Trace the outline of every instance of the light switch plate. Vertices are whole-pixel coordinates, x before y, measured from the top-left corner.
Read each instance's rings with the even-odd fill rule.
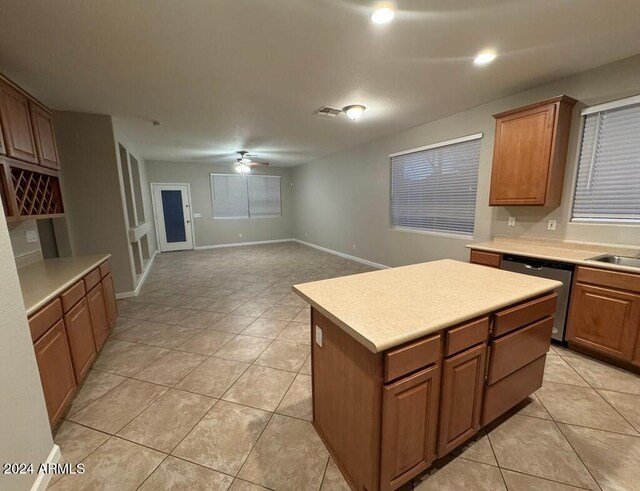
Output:
[[[323,341],[323,333],[321,327],[320,328],[317,324],[315,327],[315,338],[316,344],[317,344],[321,347],[322,347]]]
[[[33,230],[30,230],[25,232],[26,238],[26,242],[29,243],[34,243],[39,241],[37,240],[39,240],[37,231]]]
[[[508,226],[511,227],[515,227],[516,225],[516,217],[510,216],[508,219]]]

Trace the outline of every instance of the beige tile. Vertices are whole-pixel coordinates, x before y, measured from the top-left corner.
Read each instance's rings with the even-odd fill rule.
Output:
[[[169,454],[213,406],[216,400],[208,397],[178,390],[171,389],[118,432],[118,436]]]
[[[290,321],[294,319],[301,309],[299,307],[295,307],[279,305],[275,305],[270,308],[263,315],[263,317],[273,319],[285,320]]]
[[[637,489],[640,481],[640,438],[612,433],[604,431],[561,424],[560,428],[598,483],[604,490],[630,490]]]
[[[197,311],[197,312],[183,320],[180,325],[188,327],[201,328],[205,328],[210,326],[224,316],[224,314],[215,312],[201,311]]]
[[[312,358],[310,354],[306,359],[303,365],[300,370],[300,374],[308,375],[312,375],[312,368],[311,364],[312,362]]]
[[[530,417],[514,415],[489,432],[489,438],[498,461],[500,467],[560,482],[590,489],[597,489],[596,483],[592,480],[584,466],[554,422]]]
[[[309,324],[301,323],[291,322],[277,338],[278,341],[291,342],[293,343],[311,345],[311,333]]]
[[[500,471],[497,467],[457,458],[448,462],[440,468],[433,468],[414,480],[414,489],[421,491],[457,491],[462,490],[485,491],[491,491],[506,490]]]
[[[514,409],[514,413],[525,416],[529,416],[544,419],[552,419],[548,412],[541,403],[539,399],[536,394],[532,394],[523,401],[517,405]]]
[[[207,360],[189,374],[179,383],[175,386],[178,388],[212,397],[220,398],[237,380],[249,366],[245,363],[222,359],[213,357]]]
[[[218,331],[233,333],[239,333],[256,320],[256,317],[240,315],[229,314],[216,322],[208,328]]]
[[[144,341],[161,332],[168,329],[168,325],[163,323],[148,321],[141,321],[140,323],[124,331],[117,334],[118,339],[136,343],[144,342]]]
[[[594,389],[561,384],[547,383],[540,389],[536,393],[542,403],[555,421],[565,423],[629,434],[638,435],[637,431],[614,410]]]
[[[147,320],[161,313],[165,312],[172,307],[167,306],[148,303],[142,303],[139,307],[134,309],[130,312],[126,314],[126,317],[129,317],[143,320]]]
[[[277,305],[283,305],[287,306],[296,307],[300,309],[306,306],[308,304],[296,294],[290,293],[282,297],[279,301],[278,299]]]
[[[503,477],[509,490],[510,491],[578,491],[580,488],[555,482],[503,469],[502,471]]]
[[[176,348],[176,349],[209,356],[217,351],[234,337],[234,334],[223,332],[215,331],[207,329],[201,332]]]
[[[287,327],[289,321],[285,321],[274,319],[268,319],[260,317],[242,331],[242,335],[248,335],[270,339],[276,339],[279,334]]]
[[[117,375],[97,370],[91,370],[73,400],[69,410],[68,415],[72,415],[81,409],[85,407],[127,379]]]
[[[150,319],[151,321],[169,324],[182,324],[182,321],[195,314],[199,311],[196,310],[176,307],[161,313],[155,316]]]
[[[350,491],[351,489],[332,458],[330,456],[321,487],[321,491]]]
[[[255,364],[283,370],[298,372],[302,366],[306,358],[310,352],[309,346],[305,345],[284,342],[278,341],[274,341],[260,356],[255,362]]]
[[[242,335],[238,335],[214,354],[215,358],[216,357],[248,363],[253,362],[269,345],[271,341],[261,338]]]
[[[284,490],[319,489],[321,484],[329,455],[324,445],[309,422],[275,414],[264,431],[254,449],[238,474],[239,478],[273,489]]]
[[[265,291],[253,297],[253,302],[256,302],[268,305],[268,306],[272,306],[285,296],[284,294],[280,293],[276,293]]]
[[[63,421],[55,434],[54,441],[60,448],[61,454],[61,461],[73,464],[81,463],[90,454],[111,437],[109,435],[74,423],[70,421]]]
[[[588,385],[578,373],[559,356],[548,354],[546,358],[543,383],[551,382],[556,383],[562,383],[572,385],[588,387]]]
[[[640,431],[640,396],[631,394],[602,390],[597,391],[623,416],[623,417],[634,426],[637,431]]]
[[[173,325],[142,342],[148,345],[157,346],[169,349],[173,349],[183,344],[203,330],[195,328]]]
[[[176,351],[171,351],[134,376],[136,379],[162,385],[173,386],[179,382],[207,359],[205,356],[192,353]]]
[[[235,402],[267,411],[275,411],[295,377],[294,373],[253,365],[252,364],[242,375],[228,391],[222,397],[225,401]]]
[[[220,400],[184,439],[173,452],[174,455],[228,474],[236,475],[271,417],[270,413],[256,409],[229,403]]]
[[[308,325],[310,325],[310,311],[308,308],[304,308],[303,310],[299,312],[293,320],[293,322],[297,322],[304,323]]]
[[[223,298],[225,299],[216,300],[212,302],[207,306],[203,310],[218,312],[228,314],[234,310],[242,305],[243,301],[229,298]]]
[[[120,354],[106,359],[106,360],[99,356],[94,366],[97,369],[128,377],[132,376],[148,366],[156,360],[169,352],[169,350],[157,347],[135,344],[131,348]]]
[[[116,334],[132,327],[140,323],[142,321],[135,319],[119,316],[116,320],[111,330],[111,336],[116,335]]]
[[[254,301],[248,301],[233,311],[233,314],[238,315],[257,317],[261,316],[265,312],[270,308],[270,304],[263,303]]]
[[[72,421],[112,434],[117,432],[152,403],[165,393],[167,389],[164,387],[131,379],[122,383],[100,398],[68,418]]]
[[[169,456],[153,473],[138,490],[144,491],[156,491],[160,490],[175,491],[223,491],[227,490],[233,481],[233,477],[220,473],[202,466],[191,463],[171,456]]]
[[[297,375],[294,381],[281,402],[276,411],[279,414],[312,421],[313,416],[312,412],[312,390],[311,377],[306,375]]]
[[[462,457],[462,458],[489,465],[497,466],[497,464],[491,445],[484,429],[482,429],[472,440],[468,442],[462,447],[454,451],[455,455]]]
[[[573,367],[593,388],[623,392],[640,395],[640,376],[634,374],[625,370],[613,366],[584,356],[571,356],[565,358],[566,362]]]
[[[206,297],[196,296],[198,297],[193,297],[189,300],[184,302],[182,305],[183,308],[186,308],[198,310],[205,310],[210,311],[209,309],[213,302],[212,298]],[[219,317],[223,317],[224,313],[211,311],[212,313],[216,313]]]
[[[104,444],[84,460],[86,471],[83,475],[68,475],[59,480],[51,489],[69,491],[104,490],[108,489],[119,490],[134,490],[143,483],[146,479],[165,458],[164,454],[118,438],[113,436]]]
[[[245,481],[235,478],[229,490],[230,491],[268,491],[267,488]]]

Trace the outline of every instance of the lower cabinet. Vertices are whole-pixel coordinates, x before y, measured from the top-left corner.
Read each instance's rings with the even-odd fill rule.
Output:
[[[88,303],[86,298],[82,298],[80,302],[67,312],[64,317],[76,382],[80,383],[88,372],[96,356],[96,350]]]
[[[102,284],[100,283],[87,294],[87,298],[96,350],[100,350],[106,341],[109,334],[110,328],[105,303],[105,299]]]
[[[438,426],[439,389],[440,381],[440,367],[435,365],[400,380],[383,388],[382,414],[381,475],[381,488],[386,489],[395,489],[412,477],[428,467],[436,457],[436,441]]]
[[[34,344],[34,349],[42,384],[49,419],[52,427],[58,422],[75,392],[76,382],[63,320],[59,320],[55,325]]]
[[[438,446],[438,457],[443,456],[473,436],[480,428],[480,423],[485,373],[486,343],[444,360],[442,371],[441,406]]]
[[[107,317],[109,328],[113,327],[117,317],[117,306],[113,281],[112,275],[109,272],[102,280],[102,285],[105,303]]]

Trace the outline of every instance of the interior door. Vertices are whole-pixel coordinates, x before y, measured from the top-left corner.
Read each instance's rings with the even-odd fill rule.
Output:
[[[152,184],[154,200],[154,209],[158,231],[158,238],[161,252],[193,249],[193,240],[191,222],[191,211],[188,185],[184,184],[167,185]]]

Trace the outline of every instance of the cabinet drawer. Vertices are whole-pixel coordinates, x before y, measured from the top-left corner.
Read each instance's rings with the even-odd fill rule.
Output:
[[[62,318],[62,307],[59,299],[56,299],[50,303],[35,314],[29,318],[29,323],[32,340],[35,342],[38,339],[48,330]]]
[[[544,355],[496,383],[485,388],[485,394],[483,406],[482,426],[486,425],[513,407],[542,386],[546,355]]]
[[[550,316],[519,330],[492,341],[490,345],[490,359],[487,383],[491,384],[495,383],[546,353],[549,349],[554,318]]]
[[[384,366],[385,383],[389,382],[403,376],[434,363],[437,362],[440,356],[440,345],[441,337],[438,333],[437,335],[411,343],[389,351],[385,353]]]
[[[557,294],[553,293],[546,296],[497,312],[495,316],[493,330],[493,337],[497,337],[551,315],[555,313],[557,298]]]
[[[107,260],[99,266],[100,274],[101,278],[103,278],[112,271],[110,269],[110,264],[109,260]]]
[[[499,268],[501,263],[501,254],[496,253],[479,251],[475,250],[471,250],[470,255],[470,262],[476,264],[480,264],[492,267]]]
[[[478,319],[451,329],[445,334],[445,356],[451,356],[475,345],[483,342],[487,340],[489,328],[489,317]]]
[[[85,291],[84,282],[81,280],[73,286],[67,290],[60,296],[64,313],[66,313],[85,296]]]
[[[640,292],[640,275],[625,273],[620,272],[586,267],[578,267],[576,281],[578,282],[594,284],[600,286],[604,286],[636,292]]]
[[[97,268],[91,272],[84,277],[84,282],[86,291],[88,292],[94,288],[100,281],[101,277],[99,268]]]

